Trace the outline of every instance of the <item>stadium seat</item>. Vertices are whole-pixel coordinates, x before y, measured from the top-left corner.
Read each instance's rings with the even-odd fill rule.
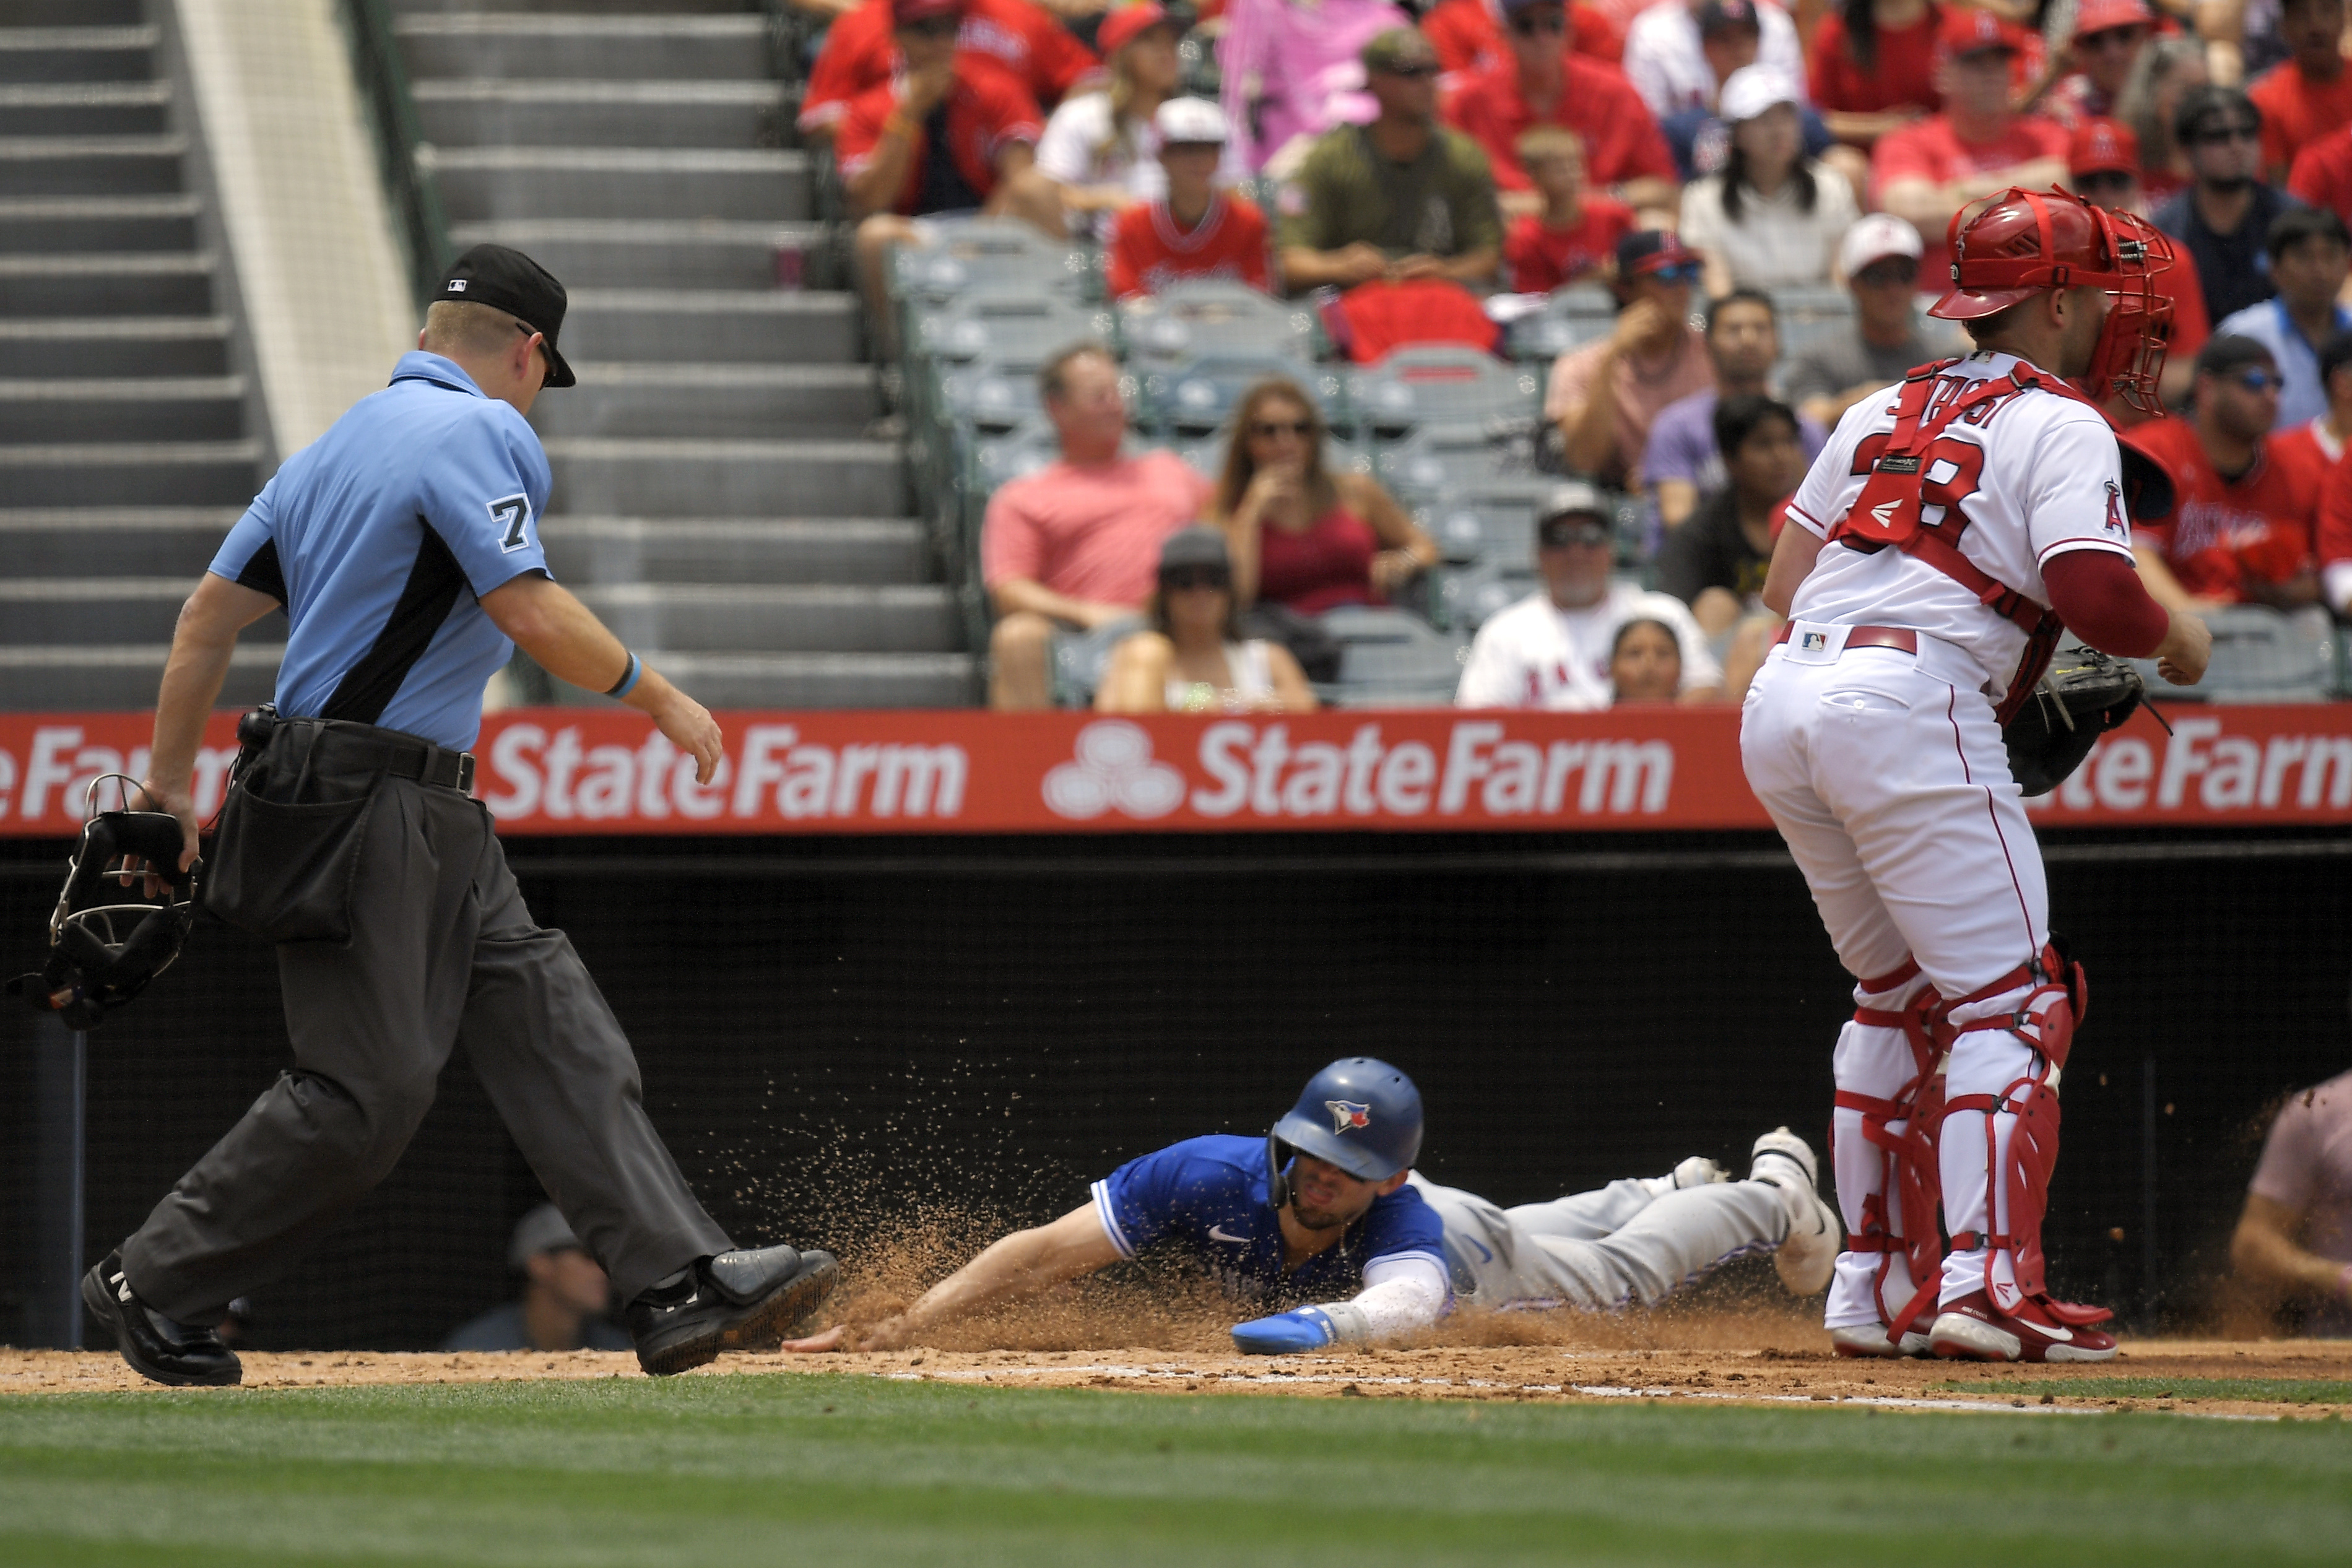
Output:
[[[1341,379],[1336,371],[1276,354],[1258,351],[1204,354],[1175,366],[1145,371],[1140,379],[1140,423],[1171,436],[1215,431],[1227,423],[1247,388],[1270,375],[1298,382],[1319,403],[1327,422],[1337,428],[1347,429]]]
[[[968,361],[996,354],[1047,348],[1048,351],[1084,340],[1110,342],[1114,322],[1108,310],[1087,308],[1066,298],[998,283],[932,306],[910,310],[909,350],[950,363]]]
[[[1345,707],[1435,706],[1451,704],[1467,648],[1436,631],[1425,620],[1400,610],[1365,606],[1334,608],[1320,618],[1322,628],[1343,645],[1339,680],[1316,688],[1325,703]]]
[[[1301,305],[1286,304],[1240,283],[1209,278],[1178,283],[1154,296],[1132,300],[1118,308],[1119,325],[1124,342],[1138,360],[1153,365],[1173,365],[1204,355],[1237,352],[1313,360],[1318,333],[1312,312]]]
[[[1444,628],[1460,637],[1472,633],[1496,613],[1537,590],[1541,585],[1531,561],[1523,560],[1515,567],[1497,558],[1444,572],[1436,587],[1433,602],[1436,618]]]
[[[1531,570],[1534,514],[1557,481],[1540,475],[1492,473],[1446,487],[1427,504],[1415,508],[1416,518],[1437,543],[1447,560],[1459,563],[1488,562]]]
[[[923,219],[929,243],[898,248],[891,257],[890,278],[892,296],[901,300],[943,302],[977,288],[997,284],[1052,290],[1073,299],[1084,297],[1093,268],[1085,251],[1053,240],[1025,224],[1005,218]]]
[[[2234,605],[2210,612],[2205,618],[2213,633],[2212,657],[2203,681],[2197,687],[2178,687],[2161,678],[2153,661],[2135,661],[2154,695],[2160,699],[2224,703],[2270,703],[2326,700],[2335,677],[2334,637],[2322,612],[2315,609],[2291,616],[2262,605]]]
[[[1120,619],[1084,632],[1055,632],[1052,645],[1055,705],[1064,708],[1090,708],[1113,650],[1120,640],[1144,628],[1146,622],[1140,614]]]
[[[1427,344],[1401,349],[1368,370],[1346,377],[1348,401],[1360,429],[1369,428],[1377,437],[1398,438],[1417,428],[1477,429],[1496,437],[1532,433],[1540,417],[1541,380],[1530,367],[1505,362],[1475,349],[1454,345]]]

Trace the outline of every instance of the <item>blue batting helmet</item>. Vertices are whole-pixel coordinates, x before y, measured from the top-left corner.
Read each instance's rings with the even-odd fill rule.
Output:
[[[1419,1092],[1407,1074],[1377,1059],[1358,1057],[1334,1061],[1309,1080],[1294,1108],[1276,1124],[1268,1135],[1269,1197],[1277,1210],[1289,1202],[1288,1168],[1293,1154],[1302,1152],[1323,1160],[1360,1179],[1379,1182],[1412,1166],[1419,1153],[1423,1133],[1423,1108]]]

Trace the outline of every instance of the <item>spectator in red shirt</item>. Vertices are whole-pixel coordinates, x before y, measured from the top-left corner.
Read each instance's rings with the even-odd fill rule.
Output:
[[[2352,127],[2346,127],[2302,147],[2294,156],[2286,186],[2289,194],[2315,208],[2331,211],[2352,224]]]
[[[2077,13],[2069,55],[2072,70],[2056,83],[2042,102],[2042,110],[2071,129],[2090,117],[2111,117],[2137,56],[2152,37],[2156,19],[2144,0],[2086,0]]]
[[[1421,28],[1436,47],[1448,90],[1509,61],[1499,0],[1443,0],[1422,17]],[[1568,47],[1570,51],[1615,67],[1622,63],[1625,40],[1623,30],[1593,5],[1578,3],[1568,5]]]
[[[1965,204],[2014,185],[2032,189],[2056,184],[2064,176],[2065,130],[2045,118],[2017,115],[2011,107],[2011,65],[2021,46],[2013,29],[1983,10],[1947,11],[1940,34],[1946,55],[1937,76],[1946,106],[1943,112],[1881,138],[1874,150],[1873,169],[1879,205],[1917,227],[1926,246],[1921,270],[1927,278],[1942,278],[1950,267],[1945,243],[1949,217]]]
[[[1051,235],[1062,234],[1059,191],[1034,167],[1034,147],[1042,131],[1041,116],[1025,89],[1003,72],[968,61],[956,43],[962,0],[892,0],[896,45],[907,63],[903,77],[855,99],[835,137],[838,164],[851,214],[860,220],[855,241],[861,284],[877,322],[887,322],[883,268],[890,246],[919,242],[919,232],[908,220],[924,214],[978,211],[1023,217]]]
[[[2317,358],[2319,379],[2326,398],[2326,411],[2309,421],[2272,437],[2271,445],[2274,453],[2292,455],[2294,460],[2313,463],[2331,472],[2342,460],[2348,437],[2352,437],[2352,332],[2336,335],[2321,345]],[[2325,489],[2321,515],[2326,516]]]
[[[1228,133],[1222,108],[1206,99],[1174,99],[1160,106],[1154,120],[1160,144],[1160,161],[1166,176],[1166,193],[1161,198],[1127,207],[1116,225],[1107,262],[1106,283],[1114,301],[1152,294],[1184,277],[1225,278],[1269,290],[1268,231],[1264,214],[1247,199],[1216,190],[1213,182]]]
[[[1515,144],[1516,154],[1544,200],[1542,211],[1516,219],[1507,235],[1505,252],[1511,289],[1527,293],[1549,292],[1604,268],[1619,239],[1637,226],[1633,209],[1612,198],[1585,192],[1582,139],[1576,132],[1556,126],[1537,126],[1521,134]]]
[[[1849,145],[1868,149],[1883,137],[1943,108],[1936,76],[1937,47],[1944,10],[1931,0],[1840,0],[1836,7],[1822,18],[1811,37],[1809,88],[1832,133]]]
[[[2225,334],[2212,338],[2196,361],[2193,416],[2155,421],[2126,431],[2122,438],[2160,465],[2174,482],[2177,503],[2169,518],[2135,528],[2134,551],[2148,593],[2169,610],[2200,613],[2219,606],[2257,602],[2285,611],[2317,601],[2321,591],[2311,547],[2326,472],[2268,440],[2276,414],[2280,381],[2270,350],[2251,339]]]
[[[1052,706],[1051,644],[1057,629],[1098,627],[1133,613],[1152,592],[1160,544],[1170,536],[1202,516],[1211,501],[1211,483],[1170,452],[1159,449],[1130,458],[1120,452],[1128,423],[1117,362],[1101,344],[1081,343],[1056,354],[1039,372],[1044,406],[1059,439],[1061,458],[1045,470],[1006,483],[992,495],[983,518],[981,545],[982,579],[998,620],[991,637],[991,706],[999,709],[1036,709]]]
[[[2103,209],[2147,215],[2144,194],[2138,183],[2139,153],[2133,132],[2116,120],[2094,118],[2078,126],[2070,138],[2068,162],[2071,187],[2091,204]],[[2178,407],[2189,392],[2195,358],[2212,333],[2195,260],[2186,246],[2176,246],[2172,268],[2163,275],[2159,288],[2173,298],[2175,313],[2168,351],[2158,382],[2161,402]],[[2104,405],[2111,422],[2124,428],[2143,422],[2151,416],[2131,407],[2117,394]]]
[[[1512,60],[1465,83],[1448,105],[1448,119],[1485,149],[1501,193],[1532,193],[1532,183],[1516,161],[1515,144],[1519,134],[1538,123],[1565,126],[1583,137],[1588,178],[1634,209],[1670,209],[1676,201],[1675,165],[1653,114],[1621,72],[1562,50],[1566,10],[1559,0],[1503,0]],[[1534,201],[1524,199],[1515,204],[1519,212],[1533,210]]]
[[[1021,82],[1038,104],[1051,108],[1097,67],[1095,56],[1050,14],[1031,0],[969,0],[962,9],[956,47],[969,66],[995,66]],[[906,63],[896,46],[892,0],[866,0],[832,26],[810,75],[799,117],[801,131],[815,138],[835,134],[856,97],[888,84]]]
[[[2347,71],[2340,45],[2346,19],[2345,0],[2283,0],[2281,33],[2292,50],[2291,57],[2256,80],[2247,91],[2263,116],[2264,165],[2273,183],[2286,179],[2299,150],[2352,123],[2352,71]]]

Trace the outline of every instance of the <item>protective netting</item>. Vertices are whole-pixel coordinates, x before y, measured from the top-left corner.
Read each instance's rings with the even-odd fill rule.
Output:
[[[1197,1132],[1261,1130],[1324,1061],[1355,1051],[1384,1056],[1416,1075],[1431,1109],[1424,1169],[1507,1203],[1547,1197],[1706,1153],[1742,1169],[1754,1134],[1783,1121],[1818,1143],[1828,1116],[1830,1043],[1851,1003],[1796,872],[1770,846],[1357,839],[510,847],[540,920],[569,931],[637,1045],[651,1113],[709,1207],[738,1239],[900,1250],[899,1286],[977,1249],[1000,1225],[1062,1213],[1118,1161]],[[2185,860],[2159,846],[2061,846],[2051,868],[2057,925],[2073,935],[2091,977],[2092,1006],[2064,1082],[2065,1138],[2048,1232],[2053,1288],[2136,1318],[2200,1310],[2241,1202],[2268,1104],[2345,1065],[2347,887],[2340,855],[2269,852],[2259,843]],[[541,1195],[460,1054],[401,1168],[285,1281],[254,1293],[251,1345],[421,1349],[512,1291],[502,1260],[509,1227]],[[255,942],[209,925],[143,999],[89,1037],[87,1258],[113,1247],[287,1061],[272,957]],[[8,1192],[32,1191],[34,1015],[0,1017]],[[0,936],[10,967],[31,967],[59,862],[24,847],[0,870]],[[33,1260],[24,1204],[0,1215],[0,1340],[16,1339]],[[2144,1234],[2151,1062],[2156,1233]]]

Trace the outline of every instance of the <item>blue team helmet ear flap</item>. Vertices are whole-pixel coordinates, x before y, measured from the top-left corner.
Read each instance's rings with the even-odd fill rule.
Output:
[[[1359,1179],[1380,1182],[1412,1166],[1421,1148],[1423,1122],[1422,1100],[1415,1084],[1402,1071],[1377,1059],[1359,1056],[1332,1062],[1309,1080],[1292,1110],[1276,1122],[1268,1135],[1269,1202],[1276,1209],[1287,1207],[1292,1197],[1288,1168],[1295,1155],[1303,1153],[1329,1163]]]

